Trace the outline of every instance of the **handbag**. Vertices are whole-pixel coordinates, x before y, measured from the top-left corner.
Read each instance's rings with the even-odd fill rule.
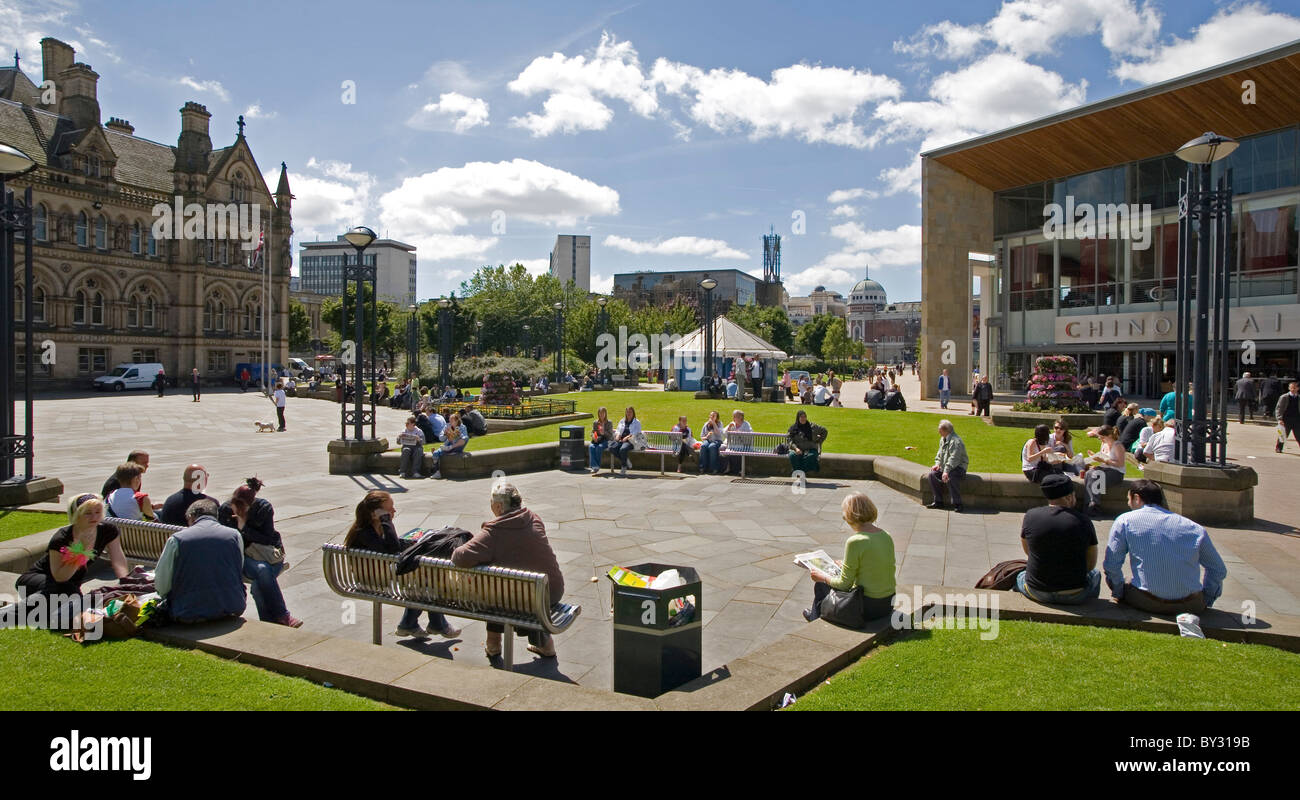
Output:
[[[822,600],[818,610],[822,619],[835,624],[851,628],[861,628],[865,623],[865,601],[861,586],[855,586],[851,591],[844,591],[831,589],[828,595]]]
[[[245,549],[245,554],[248,558],[274,565],[282,563],[285,555],[284,550],[281,548],[259,543],[249,543]]]
[[[1014,559],[997,563],[976,583],[975,588],[981,589],[1004,590],[1010,590],[1015,586],[1018,575],[1027,568],[1027,561],[1023,559]]]

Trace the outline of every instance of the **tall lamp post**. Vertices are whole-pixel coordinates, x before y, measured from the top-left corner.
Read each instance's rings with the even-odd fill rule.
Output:
[[[440,351],[439,355],[440,373],[440,385],[444,389],[451,384],[451,364],[452,338],[451,301],[446,297],[438,299],[439,313],[439,333]]]
[[[408,375],[415,375],[418,379],[419,369],[419,353],[418,332],[419,326],[417,305],[411,303],[408,308],[409,312],[408,325]]]
[[[0,481],[9,484],[24,484],[37,479],[33,472],[34,441],[33,422],[33,242],[34,236],[32,212],[33,200],[31,188],[25,189],[23,203],[19,205],[12,191],[5,190],[5,180],[32,172],[38,166],[34,160],[18,149],[0,143],[0,327],[0,347],[4,348],[0,355],[0,403],[3,407],[0,412]],[[20,436],[15,430],[14,393],[16,370],[13,314],[16,277],[15,239],[21,235],[24,242],[23,302],[24,348],[24,392],[25,430]],[[16,463],[20,457],[24,459],[24,474],[16,474]]]
[[[1177,433],[1175,461],[1190,465],[1205,465],[1208,459],[1226,466],[1226,396],[1220,396],[1227,391],[1229,295],[1231,264],[1232,173],[1230,168],[1220,177],[1217,189],[1211,190],[1213,163],[1230,155],[1239,145],[1234,139],[1207,132],[1180,147],[1176,155],[1188,164],[1187,178],[1180,182],[1179,245],[1177,292],[1177,358],[1175,384]],[[1192,362],[1190,425],[1188,419],[1186,383],[1188,361]],[[1192,248],[1195,240],[1196,266],[1192,264]],[[1195,290],[1190,286],[1194,268]],[[1217,379],[1219,392],[1214,391]]]
[[[704,358],[705,356],[704,369],[701,381],[701,388],[703,388],[703,382],[708,378],[712,368],[714,357],[713,353],[714,341],[713,306],[712,293],[718,284],[716,280],[706,276],[698,285],[705,290],[705,316],[706,320],[705,331]]]
[[[602,336],[607,333],[608,319],[608,312],[606,307],[608,302],[608,298],[604,296],[597,297],[599,330]],[[608,379],[609,367],[605,366],[601,371],[602,382]]]
[[[370,428],[370,438],[375,439],[375,414],[373,393],[365,393],[365,383],[363,378],[365,326],[364,284],[368,281],[374,286],[376,279],[376,267],[372,265],[367,266],[364,261],[364,251],[378,236],[368,227],[358,226],[345,233],[344,237],[356,250],[356,262],[344,266],[343,296],[345,300],[348,282],[355,281],[355,327],[353,380],[355,388],[355,408],[350,412],[345,401],[342,413],[342,438],[346,440],[348,424],[352,424],[356,441],[366,439],[363,428],[368,421]],[[371,377],[373,383],[374,375],[375,338],[372,330],[371,345]],[[363,410],[363,401],[366,394],[370,394],[371,403],[369,411]],[[377,320],[377,309],[372,291],[372,314]],[[346,301],[344,307],[344,331],[346,327]]]
[[[563,307],[563,303],[557,301],[553,306],[556,316],[555,378],[555,383],[561,381],[563,377]]]
[[[531,359],[533,358],[533,354],[531,348],[530,336],[531,326],[527,323],[522,326],[523,330],[523,346],[525,357]]]
[[[476,330],[475,349],[474,356],[482,356],[482,338],[483,320],[476,320],[475,325]]]

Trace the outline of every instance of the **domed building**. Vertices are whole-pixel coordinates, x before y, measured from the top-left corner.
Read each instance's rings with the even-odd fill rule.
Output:
[[[921,323],[920,302],[911,302],[890,304],[882,284],[865,275],[849,292],[847,324],[850,338],[867,345],[869,355],[879,363],[908,363],[914,360],[916,343],[919,336]]]

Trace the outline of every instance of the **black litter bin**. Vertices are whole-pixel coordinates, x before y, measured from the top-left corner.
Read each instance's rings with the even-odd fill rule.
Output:
[[[702,585],[697,571],[693,568],[651,563],[625,567],[630,571],[655,577],[673,568],[687,581],[684,585],[665,590],[628,586],[612,582],[613,629],[613,687],[616,692],[654,698],[702,675]],[[670,613],[672,601],[681,599],[686,606],[675,614]]]
[[[588,458],[584,426],[578,425],[561,425],[560,430],[560,464],[563,469],[574,469],[586,466]]]

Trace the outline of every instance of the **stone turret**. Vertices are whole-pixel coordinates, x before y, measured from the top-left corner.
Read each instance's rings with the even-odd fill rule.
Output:
[[[208,159],[213,147],[209,133],[209,123],[211,116],[204,105],[189,101],[180,110],[182,121],[181,131],[176,150],[175,171],[206,174],[208,167]]]

